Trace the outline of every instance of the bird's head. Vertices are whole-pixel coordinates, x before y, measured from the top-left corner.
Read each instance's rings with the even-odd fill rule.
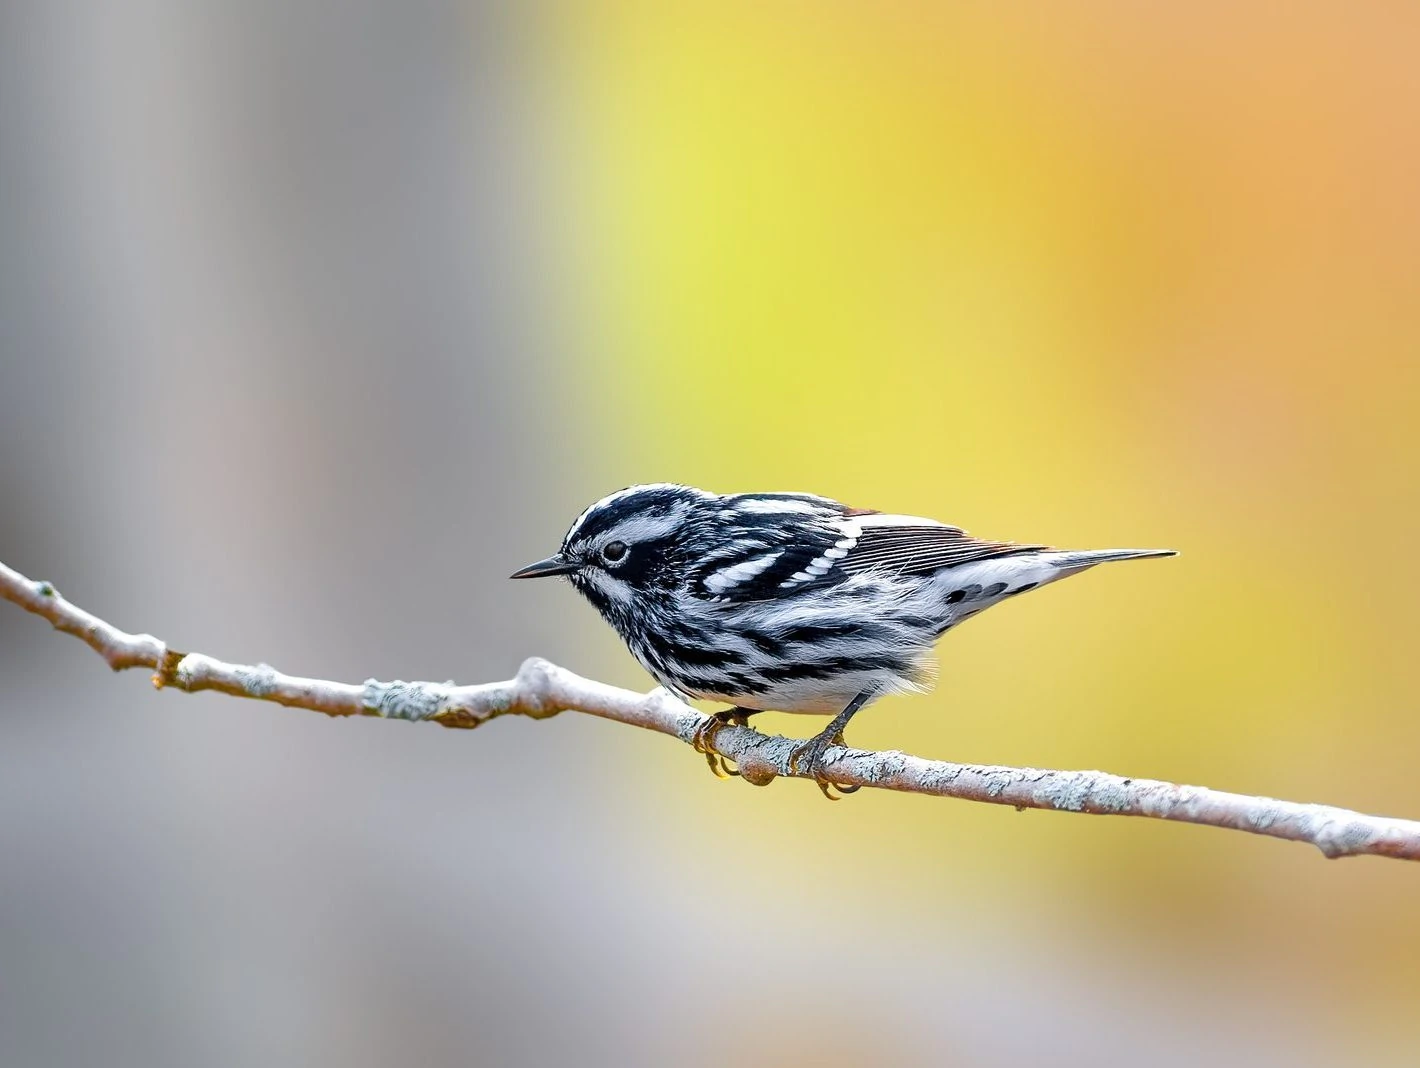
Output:
[[[668,595],[681,583],[694,561],[705,551],[705,534],[716,513],[713,494],[673,483],[632,486],[604,497],[585,510],[571,525],[557,554],[520,569],[510,576],[516,579],[564,575],[607,617],[616,622],[638,611],[659,596]]]

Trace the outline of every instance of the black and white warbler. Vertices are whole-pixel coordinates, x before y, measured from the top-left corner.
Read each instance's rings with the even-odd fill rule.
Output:
[[[924,689],[932,676],[932,648],[945,631],[1001,601],[1108,561],[1175,555],[1172,550],[1125,549],[1081,551],[976,539],[959,528],[924,518],[851,508],[831,499],[800,493],[768,493],[722,496],[674,483],[625,488],[594,503],[573,522],[557,554],[516,571],[513,578],[565,575],[619,633],[637,660],[664,687],[682,697],[726,702],[734,707],[716,715],[719,724],[738,722],[761,710],[833,715],[833,722],[795,751],[794,766],[812,774],[830,797],[822,760],[857,711],[885,694]]]

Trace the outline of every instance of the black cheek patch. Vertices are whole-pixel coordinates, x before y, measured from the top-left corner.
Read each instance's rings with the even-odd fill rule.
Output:
[[[645,587],[663,566],[670,539],[659,539],[628,545],[626,555],[616,564],[602,564],[608,574],[632,586]]]

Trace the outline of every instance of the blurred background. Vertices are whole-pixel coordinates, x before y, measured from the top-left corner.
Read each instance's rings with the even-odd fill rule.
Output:
[[[586,503],[629,482],[673,479],[727,491],[792,488],[956,522],[983,536],[1079,546],[1173,545],[1178,560],[1106,568],[995,611],[950,636],[933,696],[885,700],[855,722],[854,744],[967,761],[1110,770],[1418,818],[1415,595],[1420,588],[1420,65],[1420,12],[1405,5],[777,5],[32,2],[0,6],[0,558],[115,623],[219,656],[332,678],[503,679],[532,653],[619,685],[649,687],[616,638],[565,585],[506,583],[509,571],[550,551]],[[831,806],[808,784],[718,782],[684,745],[576,714],[461,733],[154,691],[9,605],[0,605],[0,1063],[10,1065],[765,1064],[1413,1064],[1420,977],[1420,867],[1372,858],[1331,863],[1309,848],[1208,829],[1047,814],[867,791]],[[768,729],[807,735],[818,721],[769,716]]]

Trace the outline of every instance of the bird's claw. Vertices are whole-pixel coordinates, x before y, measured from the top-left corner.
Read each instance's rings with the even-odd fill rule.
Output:
[[[748,716],[736,709],[717,711],[706,717],[697,727],[691,738],[692,748],[705,756],[708,765],[713,774],[722,779],[739,776],[739,772],[731,760],[723,756],[715,749],[714,744],[717,735],[726,726],[744,726],[748,724]]]
[[[841,732],[836,735],[814,737],[792,750],[789,760],[789,772],[794,775],[805,773],[811,776],[827,800],[836,801],[861,789],[861,785],[846,785],[835,782],[826,775],[822,767],[823,758],[830,746],[846,747],[846,742]]]
[[[731,770],[726,764],[725,760],[713,747],[714,738],[724,724],[712,715],[702,720],[693,733],[690,743],[693,749],[704,756],[711,771],[718,778],[724,779],[731,775]]]

